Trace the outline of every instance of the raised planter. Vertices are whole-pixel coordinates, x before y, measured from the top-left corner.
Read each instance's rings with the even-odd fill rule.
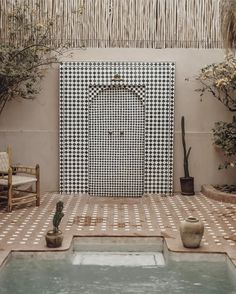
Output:
[[[201,192],[207,197],[218,201],[225,202],[229,203],[236,204],[236,194],[234,194],[222,192],[216,189],[211,185],[202,185],[202,187]]]

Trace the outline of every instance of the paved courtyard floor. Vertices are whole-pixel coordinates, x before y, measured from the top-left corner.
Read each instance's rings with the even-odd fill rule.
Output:
[[[33,206],[16,208],[10,213],[6,212],[5,207],[0,207],[0,265],[12,250],[42,251],[51,250],[46,247],[44,237],[47,231],[52,228],[52,220],[54,213],[56,203],[61,199],[64,203],[64,211],[65,215],[60,226],[65,235],[63,245],[59,250],[64,250],[69,249],[73,236],[142,236],[159,236],[164,238],[169,249],[178,252],[208,252],[227,253],[236,266],[236,204],[225,203],[212,200],[201,194],[193,196],[187,196],[177,195],[171,196],[149,195],[142,198],[125,198],[91,197],[87,195],[63,195],[56,193],[45,193],[42,197],[40,208]],[[205,228],[204,236],[200,248],[196,249],[187,249],[182,246],[181,240],[179,234],[179,225],[182,220],[189,216],[195,216],[203,221]]]

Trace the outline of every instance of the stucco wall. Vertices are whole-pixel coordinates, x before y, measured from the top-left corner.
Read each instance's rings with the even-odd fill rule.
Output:
[[[179,192],[179,177],[183,175],[181,135],[180,130],[180,119],[183,114],[186,119],[186,133],[187,144],[193,148],[190,157],[190,174],[195,177],[195,188],[198,192],[203,183],[236,183],[235,169],[219,171],[217,168],[221,159],[219,152],[213,147],[211,131],[215,121],[223,120],[227,121],[231,120],[232,114],[220,103],[210,95],[201,101],[198,93],[194,91],[199,86],[199,82],[194,79],[201,67],[208,64],[221,61],[224,56],[224,51],[216,49],[203,50],[195,49],[115,49],[98,49],[76,50],[65,53],[61,60],[75,60],[132,61],[174,61],[176,65],[175,126],[174,161],[174,190]],[[13,159],[15,163],[31,165],[38,162],[41,167],[42,191],[57,191],[59,178],[58,135],[58,123],[59,79],[58,66],[50,70],[41,85],[41,91],[34,101],[13,101],[8,104],[0,117],[0,150],[6,149],[7,144],[13,145]]]

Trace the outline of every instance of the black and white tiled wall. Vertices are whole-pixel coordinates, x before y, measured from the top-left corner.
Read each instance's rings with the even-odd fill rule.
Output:
[[[137,197],[147,193],[172,193],[173,171],[173,130],[174,106],[175,63],[170,62],[146,63],[140,62],[62,62],[60,69],[60,191],[68,193],[87,193],[97,196],[122,196]]]

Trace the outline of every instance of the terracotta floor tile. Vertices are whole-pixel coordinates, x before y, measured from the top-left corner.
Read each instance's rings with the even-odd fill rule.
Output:
[[[42,198],[42,202],[40,207],[31,206],[15,208],[12,213],[7,213],[3,206],[0,207],[0,251],[5,252],[15,250],[49,250],[45,245],[44,236],[48,230],[52,228],[52,220],[56,203],[60,200],[64,202],[64,210],[65,216],[62,221],[61,228],[65,235],[63,247],[58,250],[64,250],[69,248],[73,236],[161,236],[165,238],[168,246],[171,250],[184,252],[189,250],[182,246],[179,235],[179,225],[182,220],[189,216],[194,216],[202,220],[205,226],[204,236],[200,248],[193,252],[226,252],[232,259],[236,259],[236,204],[232,204],[215,201],[206,197],[201,194],[189,197],[180,195],[171,196],[149,195],[142,198],[124,198],[92,197],[85,195],[63,195],[56,193],[45,193]],[[0,257],[6,255],[3,253]]]

